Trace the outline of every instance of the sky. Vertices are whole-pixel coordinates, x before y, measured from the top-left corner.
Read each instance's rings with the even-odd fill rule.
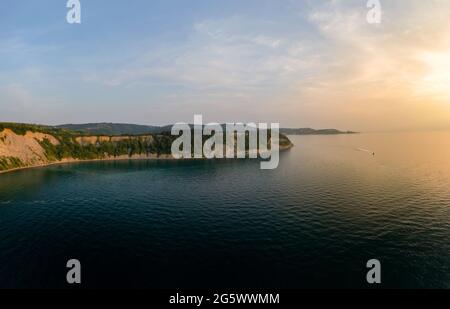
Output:
[[[47,0],[33,1],[1,0],[0,5],[0,121],[51,124],[99,122],[112,122],[163,125],[178,122],[192,122],[194,114],[202,114],[205,122],[278,122],[284,127],[337,128],[343,130],[370,131],[408,130],[450,130],[450,0],[380,0],[382,10],[381,23],[375,24],[367,22],[367,0],[160,0],[81,0],[81,24],[69,24],[66,20],[66,0]]]

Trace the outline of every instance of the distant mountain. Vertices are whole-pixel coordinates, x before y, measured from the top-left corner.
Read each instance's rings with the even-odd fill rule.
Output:
[[[164,127],[141,125],[132,124],[110,123],[88,123],[86,124],[67,124],[56,126],[56,128],[65,129],[74,131],[78,131],[94,135],[137,135],[153,133],[161,133]]]
[[[346,131],[341,131],[334,129],[321,129],[317,130],[309,128],[282,128],[281,130],[280,128],[280,133],[287,135],[328,135],[349,134],[354,134],[358,132]]]
[[[87,124],[67,124],[56,126],[56,128],[78,131],[89,134],[98,135],[129,135],[152,134],[156,134],[164,132],[170,132],[172,125],[162,126],[152,126],[131,124],[109,123],[89,123]],[[325,135],[348,134],[356,133],[349,131],[345,132],[334,129],[325,129],[317,130],[309,128],[280,128],[280,133],[287,135]]]

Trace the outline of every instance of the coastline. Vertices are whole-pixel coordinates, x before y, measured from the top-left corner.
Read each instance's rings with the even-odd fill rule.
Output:
[[[68,158],[60,161],[52,162],[41,164],[20,167],[6,170],[0,171],[0,175],[14,172],[27,169],[39,168],[51,166],[56,165],[68,164],[77,163],[94,162],[105,161],[126,161],[133,160],[131,161],[140,160],[150,160],[148,161],[157,160],[207,160],[205,159],[197,159],[193,158],[175,159],[172,155],[166,154],[161,155],[152,155],[148,156],[146,155],[124,156],[111,157],[99,159],[90,159],[84,160]],[[289,150],[295,146],[292,144],[288,146],[280,147],[279,151],[285,151]]]
[[[77,159],[64,159],[60,161],[46,163],[44,164],[40,164],[20,167],[6,170],[0,171],[0,175],[3,174],[14,172],[27,169],[39,168],[51,166],[56,165],[68,164],[77,163],[94,162],[107,161],[111,161],[144,160],[177,160],[171,156],[167,155],[162,156],[151,156],[145,157],[141,156],[131,157],[118,157],[114,158],[92,159],[83,160]]]

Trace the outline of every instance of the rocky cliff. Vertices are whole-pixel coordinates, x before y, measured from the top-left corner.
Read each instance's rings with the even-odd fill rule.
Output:
[[[149,159],[160,158],[171,159],[171,145],[175,137],[167,133],[157,134],[109,136],[105,135],[91,136],[82,134],[78,132],[50,127],[18,124],[0,124],[0,172],[21,168],[47,165],[55,163],[89,160],[122,159]],[[293,145],[286,136],[280,135],[280,150],[287,150]]]

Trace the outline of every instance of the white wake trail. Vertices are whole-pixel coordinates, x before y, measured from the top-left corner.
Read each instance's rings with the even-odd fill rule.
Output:
[[[375,152],[374,151],[363,148],[357,148],[357,150],[363,152],[368,153],[374,156],[375,156]]]

